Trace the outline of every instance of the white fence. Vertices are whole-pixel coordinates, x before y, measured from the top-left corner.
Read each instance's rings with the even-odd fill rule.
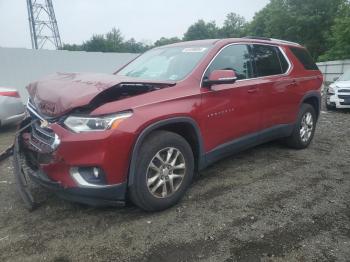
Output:
[[[343,73],[348,70],[350,70],[350,60],[340,60],[338,61],[330,61],[317,63],[317,65],[324,75],[325,77],[325,82],[327,83],[334,82],[334,79],[338,77]]]
[[[44,50],[35,50],[16,48],[0,48],[0,86],[14,87],[18,89],[24,102],[27,98],[27,94],[25,87],[27,84],[49,74],[57,72],[87,72],[112,73],[135,57],[138,54],[118,53],[79,52]]]

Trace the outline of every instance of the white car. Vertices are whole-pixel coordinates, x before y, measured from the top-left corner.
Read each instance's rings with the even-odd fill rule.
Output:
[[[18,92],[16,89],[4,87],[0,87],[0,126],[6,125],[9,124],[14,124],[20,121],[24,118],[25,114],[25,108],[23,103],[22,102]]]
[[[350,69],[343,74],[333,83],[328,87],[326,95],[326,108],[329,110],[339,108],[350,108]]]

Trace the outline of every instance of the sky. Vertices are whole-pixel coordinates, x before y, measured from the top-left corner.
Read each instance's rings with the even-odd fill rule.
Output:
[[[134,38],[138,41],[152,43],[162,37],[171,37],[175,36],[182,37],[190,25],[201,19],[208,21],[215,20],[218,25],[222,25],[226,15],[232,11],[246,18],[249,22],[255,13],[264,7],[270,0],[175,0],[171,1],[161,0],[53,0],[54,7],[62,42],[72,44],[81,44],[84,40],[88,40],[94,34],[102,34],[106,33],[115,27],[120,29],[125,39]],[[30,37],[26,4],[26,0],[0,0],[0,46],[5,47],[20,47],[31,48],[31,42]]]

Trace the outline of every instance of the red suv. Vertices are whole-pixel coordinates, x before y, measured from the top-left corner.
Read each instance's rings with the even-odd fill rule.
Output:
[[[289,146],[299,149],[306,148],[312,140],[320,110],[320,88],[324,78],[305,48],[295,43],[275,39],[247,37],[239,39],[208,40],[178,43],[153,49],[140,56],[113,74],[59,73],[30,84],[27,88],[30,96],[27,106],[27,117],[21,124],[15,143],[15,168],[19,184],[24,183],[24,174],[44,186],[54,190],[64,198],[92,205],[122,205],[127,198],[144,210],[161,210],[176,204],[184,194],[196,173],[219,159],[234,153],[271,140],[284,138]],[[22,196],[29,192],[21,190]]]

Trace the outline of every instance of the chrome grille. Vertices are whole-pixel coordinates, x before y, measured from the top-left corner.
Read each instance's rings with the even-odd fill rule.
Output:
[[[338,93],[350,93],[350,89],[340,89],[339,88]]]
[[[40,140],[44,143],[48,145],[51,145],[54,141],[55,137],[55,133],[50,129],[46,128],[41,128],[39,124],[39,122],[34,122],[31,127],[32,127],[32,135],[36,137],[36,138]]]
[[[34,105],[28,101],[27,108],[32,120],[30,138],[30,142],[29,142],[32,147],[32,149],[38,152],[43,153],[50,153],[54,151],[58,146],[60,142],[59,137],[55,134],[53,130],[48,127],[42,127],[41,124],[47,122],[44,117],[41,116],[36,110]]]

